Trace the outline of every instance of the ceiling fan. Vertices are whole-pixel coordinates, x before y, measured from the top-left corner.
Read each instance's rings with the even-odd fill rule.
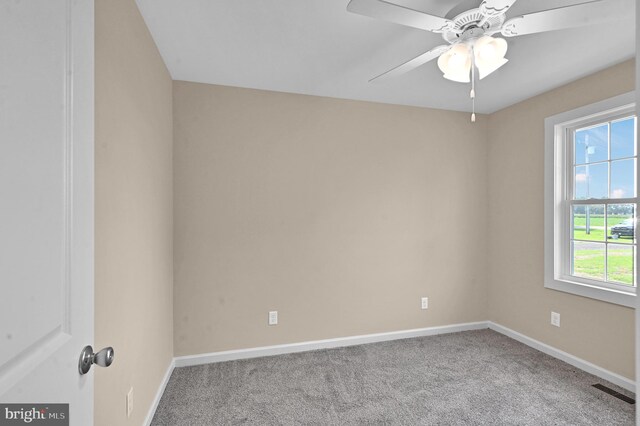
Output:
[[[598,0],[521,15],[506,19],[506,13],[517,0],[483,0],[478,7],[461,13],[451,19],[436,16],[383,0],[351,0],[347,6],[348,11],[354,13],[436,33],[441,33],[447,44],[438,46],[390,70],[371,79],[370,81],[397,76],[419,67],[436,58],[438,66],[443,73],[444,78],[458,82],[471,83],[472,114],[471,119],[475,122],[475,91],[476,69],[480,80],[498,69],[509,61],[505,57],[508,46],[506,40],[492,35],[499,33],[506,37],[510,37],[593,24],[613,17],[612,13],[611,1]]]

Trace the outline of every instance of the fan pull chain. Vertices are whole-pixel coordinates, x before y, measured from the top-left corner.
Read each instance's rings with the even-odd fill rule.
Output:
[[[475,107],[475,58],[473,46],[471,48],[471,86],[470,97],[472,101],[472,107],[471,122],[476,122]]]

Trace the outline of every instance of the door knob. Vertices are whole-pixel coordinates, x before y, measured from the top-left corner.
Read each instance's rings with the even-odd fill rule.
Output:
[[[104,348],[98,352],[94,354],[92,346],[89,345],[84,347],[80,355],[78,366],[80,375],[86,374],[94,363],[102,367],[108,367],[112,364],[114,357],[114,351],[112,347],[108,347]]]

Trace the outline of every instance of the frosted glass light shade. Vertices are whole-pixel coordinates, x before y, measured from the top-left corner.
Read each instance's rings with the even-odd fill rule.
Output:
[[[508,60],[504,58],[503,58],[496,62],[497,63],[490,65],[492,66],[481,66],[483,67],[478,66],[479,75],[479,79],[481,80],[488,75],[492,73],[508,62]]]
[[[444,74],[444,78],[458,82],[470,82],[471,56],[469,46],[461,43],[454,46],[448,51],[441,55],[438,60],[438,65],[440,69]]]
[[[475,41],[473,50],[474,54],[475,64],[479,71],[479,78],[482,79],[504,65],[508,60],[504,58],[507,51],[507,42],[501,38],[495,38],[488,36],[484,36]]]

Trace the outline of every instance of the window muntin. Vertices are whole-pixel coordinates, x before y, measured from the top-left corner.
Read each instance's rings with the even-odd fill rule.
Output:
[[[637,244],[635,236],[637,203],[636,173],[637,167],[636,117],[630,114],[619,117],[611,117],[599,122],[582,123],[578,126],[566,128],[565,147],[569,161],[564,171],[567,181],[565,217],[569,220],[569,236],[562,239],[565,262],[564,274],[567,278],[581,283],[615,289],[630,289],[636,287]]]

